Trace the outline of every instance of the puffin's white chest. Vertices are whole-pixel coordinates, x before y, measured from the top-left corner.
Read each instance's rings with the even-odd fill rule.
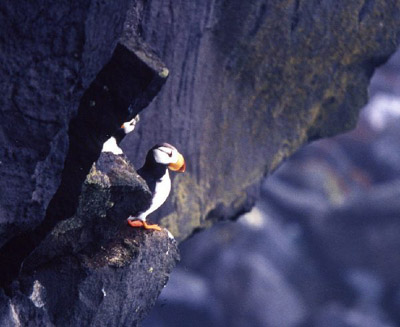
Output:
[[[150,208],[141,214],[140,214],[138,218],[142,220],[145,220],[147,216],[156,210],[165,202],[168,197],[170,193],[171,187],[171,181],[168,170],[166,170],[166,172],[162,177],[162,178],[157,181],[153,195],[152,202]]]
[[[157,208],[163,204],[165,202],[169,195],[171,188],[171,181],[168,170],[166,170],[166,172],[162,178],[156,183],[155,190],[153,195],[152,206],[154,205]]]
[[[123,154],[123,153],[120,147],[118,146],[117,141],[115,138],[116,137],[111,136],[103,145],[102,152],[110,152],[116,155],[120,155]]]

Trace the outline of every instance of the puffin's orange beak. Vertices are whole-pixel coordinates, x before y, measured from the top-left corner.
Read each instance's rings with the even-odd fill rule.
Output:
[[[168,165],[168,168],[173,171],[180,172],[184,172],[186,168],[186,166],[184,158],[179,152],[178,155],[178,159],[176,163],[172,163]]]
[[[125,123],[123,123],[120,127],[122,130],[124,127]]]

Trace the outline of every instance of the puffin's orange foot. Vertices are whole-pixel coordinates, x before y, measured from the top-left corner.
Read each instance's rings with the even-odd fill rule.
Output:
[[[154,230],[161,231],[161,228],[156,224],[147,224],[147,222],[140,220],[135,220],[127,219],[127,221],[130,226],[134,228],[138,228],[143,227],[146,229],[150,229]]]
[[[132,227],[135,228],[139,228],[144,226],[144,225],[143,221],[139,220],[133,220],[127,219],[128,224]]]
[[[161,227],[160,226],[156,224],[150,224],[152,225],[147,224],[144,220],[143,223],[143,227],[146,229],[152,229],[154,230],[161,231]]]

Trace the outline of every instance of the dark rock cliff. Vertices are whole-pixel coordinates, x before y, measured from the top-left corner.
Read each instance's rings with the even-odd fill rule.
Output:
[[[341,132],[354,126],[359,110],[367,100],[367,86],[375,66],[383,62],[397,47],[399,35],[397,22],[400,7],[399,3],[384,1],[271,1],[211,1],[146,1],[141,28],[143,39],[155,49],[170,69],[170,78],[157,98],[144,113],[137,134],[128,137],[124,149],[133,162],[141,163],[140,158],[153,143],[165,140],[177,146],[188,159],[188,173],[176,178],[171,207],[161,212],[162,221],[178,239],[184,239],[196,229],[210,226],[213,221],[234,216],[250,208],[256,195],[250,187],[258,183],[261,177],[273,170],[280,162],[308,140]]]
[[[144,112],[138,130],[125,141],[124,150],[136,167],[140,165],[149,147],[162,140],[173,144],[188,158],[188,172],[174,179],[172,199],[159,214],[162,223],[181,241],[200,228],[211,226],[215,221],[234,217],[250,209],[256,199],[259,180],[309,139],[335,134],[354,126],[359,108],[365,103],[367,84],[375,66],[383,62],[395,49],[399,40],[398,22],[400,3],[383,1],[261,1],[158,1],[112,1],[89,0],[69,3],[42,0],[34,3],[27,1],[3,1],[0,5],[0,88],[2,95],[0,102],[0,188],[0,261],[2,285],[6,287],[7,294],[1,294],[3,321],[23,321],[28,316],[40,321],[74,326],[78,319],[96,325],[99,318],[107,325],[129,325],[138,322],[148,307],[139,310],[127,319],[124,311],[113,322],[103,318],[113,315],[126,298],[151,306],[172,266],[174,257],[162,256],[169,241],[166,234],[152,235],[117,229],[117,223],[107,225],[109,233],[99,234],[93,219],[100,216],[83,210],[96,196],[90,185],[94,172],[86,176],[99,155],[102,144],[120,124],[146,107],[164,84],[169,70],[170,76],[159,96]],[[111,295],[113,307],[101,306],[103,293],[96,283],[104,278],[113,285],[118,278],[129,281],[133,271],[142,277],[155,261],[160,264],[153,290],[133,289],[118,298],[117,291]],[[59,283],[53,280],[64,275],[73,302],[77,291],[82,297],[69,313],[60,310],[60,302],[43,300],[40,290],[45,289],[49,299],[55,299]],[[123,221],[129,211],[119,190],[113,190],[125,209],[119,211],[102,203],[108,214]],[[115,271],[110,266],[108,251],[128,253],[126,264]],[[63,243],[64,226],[80,220],[85,223],[68,229],[68,243]],[[137,253],[136,241],[146,260],[153,256],[148,266],[131,253]],[[96,259],[100,266],[90,264],[85,256]],[[157,52],[168,69],[149,50]],[[141,198],[135,197],[134,203],[140,206]],[[96,248],[105,241],[105,250]]]
[[[0,7],[0,40],[1,44],[0,53],[1,98],[0,102],[1,136],[0,182],[2,193],[0,201],[1,214],[0,245],[22,231],[29,230],[43,220],[47,207],[59,184],[69,143],[68,126],[71,119],[75,114],[84,91],[111,57],[122,30],[129,1],[116,1],[110,4],[90,0],[69,4],[59,1],[43,1],[33,3],[29,1],[3,1]]]

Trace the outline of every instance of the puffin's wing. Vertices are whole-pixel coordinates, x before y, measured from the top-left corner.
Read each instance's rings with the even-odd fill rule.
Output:
[[[145,170],[145,169],[142,168],[137,171],[137,172],[146,182],[151,192],[154,194],[156,185],[156,181],[157,181],[152,175]]]

